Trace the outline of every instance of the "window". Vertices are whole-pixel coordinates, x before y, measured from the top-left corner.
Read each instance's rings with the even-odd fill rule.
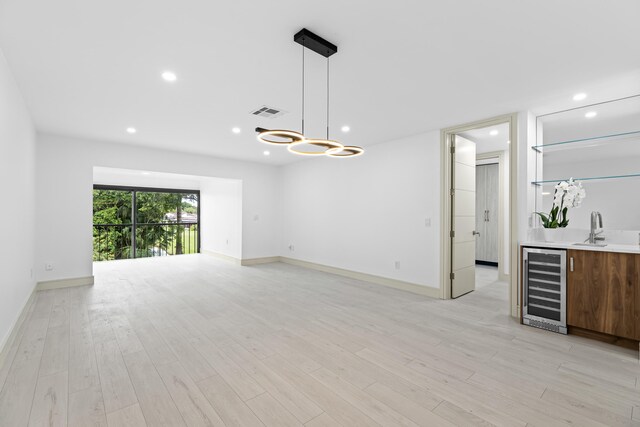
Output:
[[[196,190],[179,190],[95,185],[93,192],[93,260],[97,261],[200,253],[199,205],[200,193]]]

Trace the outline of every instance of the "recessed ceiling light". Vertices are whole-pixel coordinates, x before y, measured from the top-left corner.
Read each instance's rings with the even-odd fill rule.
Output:
[[[578,93],[574,95],[573,98],[574,101],[579,101],[584,100],[587,96],[587,94],[585,93]]]
[[[263,152],[264,156],[269,156],[270,154],[270,152],[266,150]]]
[[[126,129],[127,133],[131,134],[135,134],[137,132],[136,128],[132,127],[129,127]]]
[[[242,130],[238,127],[234,127],[233,126],[232,131],[235,134],[239,134],[241,131]]]
[[[589,111],[591,112],[587,112],[585,115],[586,118],[592,118],[596,116],[597,116],[597,112],[595,111]]]
[[[498,135],[499,131],[495,129],[493,130],[491,130],[490,133],[491,136],[495,136]]]
[[[346,133],[350,131],[350,127],[346,125],[345,125],[341,127],[342,132]]]
[[[176,81],[177,77],[176,74],[170,71],[166,71],[162,73],[162,77],[165,81],[169,82],[173,82]]]

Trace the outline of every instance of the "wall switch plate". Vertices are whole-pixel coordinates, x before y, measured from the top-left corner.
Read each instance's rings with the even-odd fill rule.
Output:
[[[253,218],[254,221],[259,221],[259,217],[260,218],[258,214],[255,214]]]
[[[431,227],[431,218],[426,218],[425,221],[425,227]]]
[[[395,261],[394,266],[396,270],[399,270],[400,268],[400,261]]]
[[[54,267],[53,263],[45,263],[45,271],[51,271],[55,268]]]
[[[294,251],[295,249],[294,245],[292,244],[291,243],[288,247],[290,251]]]

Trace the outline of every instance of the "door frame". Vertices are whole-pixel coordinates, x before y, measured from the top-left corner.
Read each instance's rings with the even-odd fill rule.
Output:
[[[440,270],[440,298],[445,299],[451,299],[451,284],[450,275],[452,264],[452,258],[450,237],[452,208],[450,195],[451,181],[451,148],[452,136],[470,130],[508,123],[510,128],[509,133],[509,176],[510,186],[509,190],[510,252],[509,273],[510,290],[509,295],[511,315],[515,317],[519,316],[518,280],[517,223],[516,219],[517,207],[517,185],[518,113],[513,113],[442,129],[441,134],[441,201]]]
[[[476,166],[478,166],[477,162],[487,160],[497,159],[499,173],[498,182],[499,187],[498,202],[498,265],[499,281],[509,281],[509,274],[504,273],[504,265],[505,260],[504,253],[504,217],[505,197],[504,186],[506,174],[505,165],[505,151],[496,151],[478,154],[476,156]]]

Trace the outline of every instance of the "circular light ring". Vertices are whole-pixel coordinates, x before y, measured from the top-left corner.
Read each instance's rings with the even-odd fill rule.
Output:
[[[304,139],[304,140],[292,143],[287,146],[287,148],[290,152],[298,155],[313,156],[329,155],[335,153],[341,152],[344,148],[342,144],[336,141],[321,139]],[[303,145],[312,145],[318,147],[325,148],[325,150],[316,152],[308,151],[304,151],[299,148]]]
[[[283,146],[295,143],[300,143],[306,140],[303,135],[297,132],[289,130],[266,130],[261,132],[257,136],[258,141],[266,144]],[[284,141],[275,140],[268,137],[270,136],[278,137],[284,139]]]
[[[344,146],[342,150],[340,152],[328,153],[327,154],[327,155],[332,157],[343,158],[354,157],[362,155],[364,153],[364,149],[360,147],[354,146]]]

